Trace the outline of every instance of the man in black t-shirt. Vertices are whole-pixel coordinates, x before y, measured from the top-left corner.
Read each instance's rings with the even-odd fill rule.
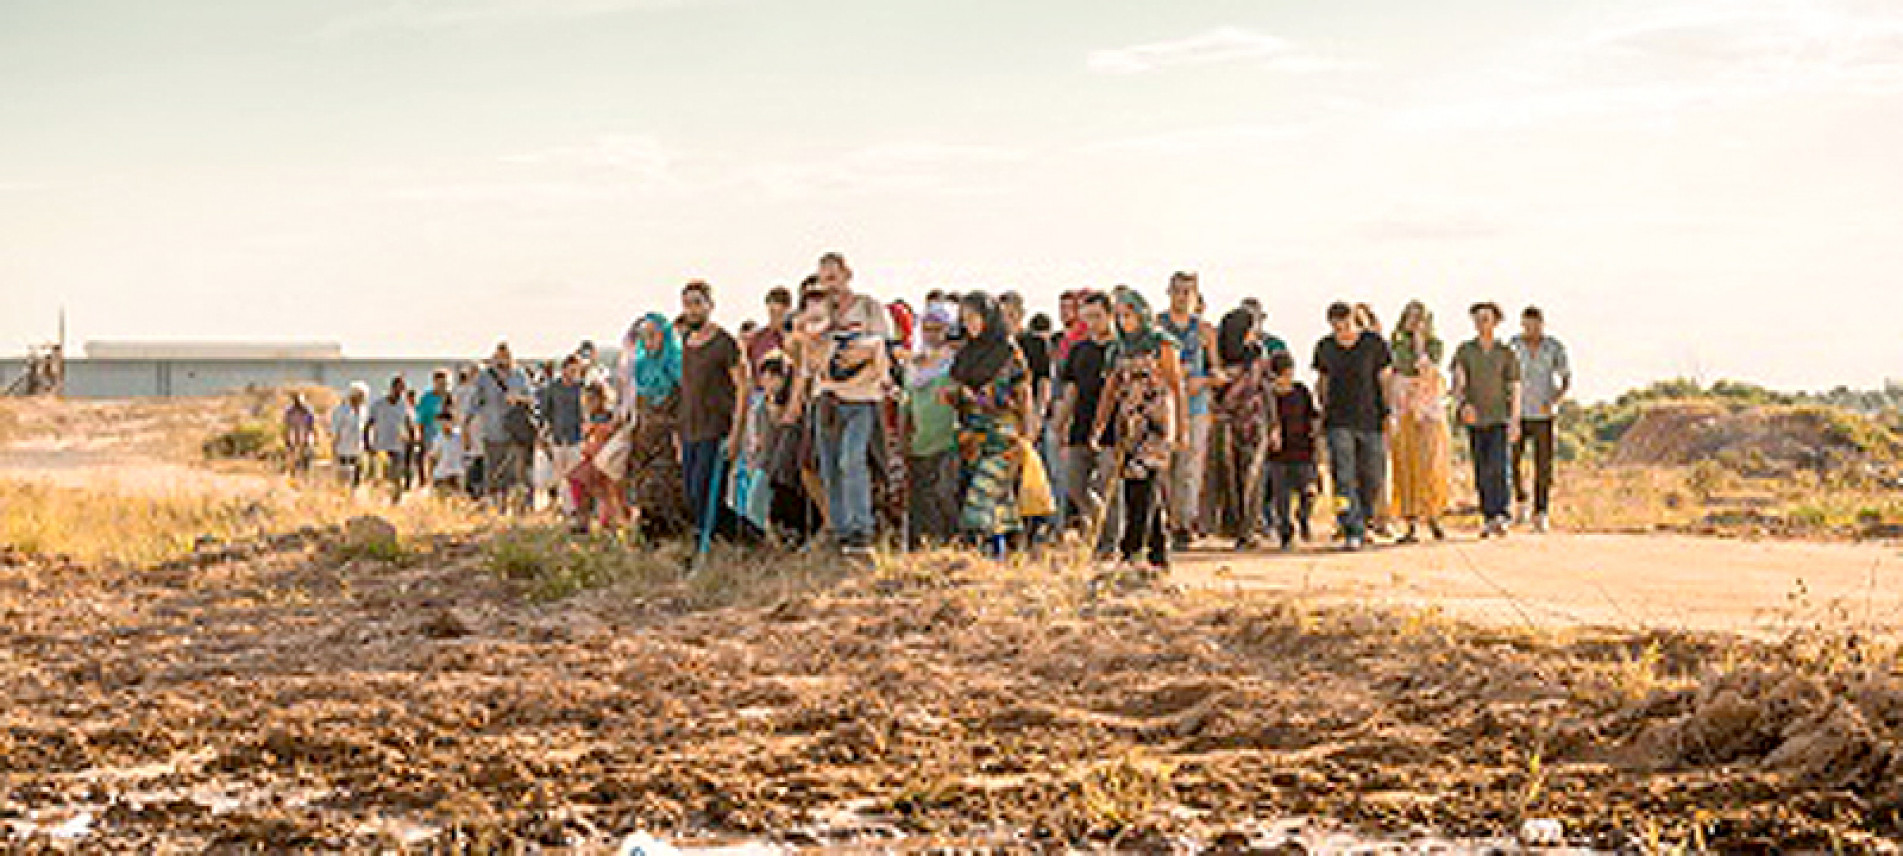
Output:
[[[1093,451],[1089,432],[1096,419],[1109,366],[1109,352],[1114,340],[1113,316],[1108,295],[1093,292],[1084,299],[1078,310],[1087,330],[1086,338],[1073,344],[1058,374],[1064,397],[1057,404],[1054,420],[1062,443],[1062,469],[1066,494],[1071,513],[1070,525],[1086,532],[1107,496],[1114,507],[1118,493],[1109,490],[1114,424],[1106,429],[1100,449]],[[1105,518],[1105,526],[1096,546],[1097,552],[1107,554],[1109,546],[1117,543],[1116,523],[1120,517],[1113,507]]]
[[[1378,504],[1385,485],[1387,452],[1384,432],[1388,409],[1384,395],[1391,373],[1392,358],[1387,343],[1374,331],[1357,328],[1347,303],[1334,303],[1327,312],[1333,333],[1316,344],[1313,367],[1318,377],[1317,386],[1329,456],[1329,466],[1336,496],[1347,501],[1339,519],[1347,551],[1357,551],[1366,544],[1368,522]]]
[[[726,480],[723,474],[723,458],[732,458],[738,449],[746,411],[738,405],[740,392],[750,388],[748,365],[737,340],[710,319],[714,304],[710,285],[695,279],[682,288],[683,340],[679,411],[677,427],[686,492],[698,531],[710,526],[719,531],[732,532],[733,519],[723,506],[721,488]]]

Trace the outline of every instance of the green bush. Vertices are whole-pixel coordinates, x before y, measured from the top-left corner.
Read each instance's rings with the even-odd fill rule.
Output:
[[[231,429],[218,434],[205,441],[203,451],[207,458],[223,459],[267,460],[282,454],[283,448],[279,432],[269,422],[253,421],[242,423]]]

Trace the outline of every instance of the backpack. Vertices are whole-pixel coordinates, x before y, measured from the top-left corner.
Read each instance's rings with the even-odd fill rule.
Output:
[[[539,435],[539,421],[532,405],[518,402],[509,404],[503,416],[503,430],[510,444],[529,446],[535,443]],[[491,375],[506,395],[509,388],[506,376],[491,369]]]

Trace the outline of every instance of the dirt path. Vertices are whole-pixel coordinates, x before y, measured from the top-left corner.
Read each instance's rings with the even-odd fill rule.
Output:
[[[1384,546],[1355,555],[1320,551],[1281,555],[1192,552],[1179,559],[1173,577],[1184,586],[1307,593],[1322,601],[1437,607],[1455,616],[1494,623],[1700,629],[1761,635],[1802,623],[1873,625],[1893,632],[1903,625],[1903,555],[1894,544],[1734,540],[1663,534],[1577,534],[1517,535],[1504,541],[1480,542],[1461,532],[1452,541],[1404,547]]]

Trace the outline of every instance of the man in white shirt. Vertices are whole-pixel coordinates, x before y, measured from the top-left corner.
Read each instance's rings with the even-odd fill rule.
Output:
[[[1572,375],[1566,350],[1560,341],[1545,334],[1543,312],[1539,307],[1528,306],[1522,314],[1522,334],[1513,339],[1510,346],[1520,364],[1522,381],[1522,408],[1519,417],[1521,429],[1513,445],[1512,462],[1514,488],[1523,521],[1530,513],[1533,531],[1544,532],[1548,528],[1551,492],[1554,481],[1555,421],[1560,408],[1570,390]],[[1531,508],[1522,462],[1529,442],[1534,446],[1534,485]]]
[[[352,382],[344,399],[333,411],[329,419],[333,457],[342,480],[353,488],[360,483],[362,472],[362,458],[365,448],[367,420],[366,403],[369,394],[367,385],[361,382]]]

